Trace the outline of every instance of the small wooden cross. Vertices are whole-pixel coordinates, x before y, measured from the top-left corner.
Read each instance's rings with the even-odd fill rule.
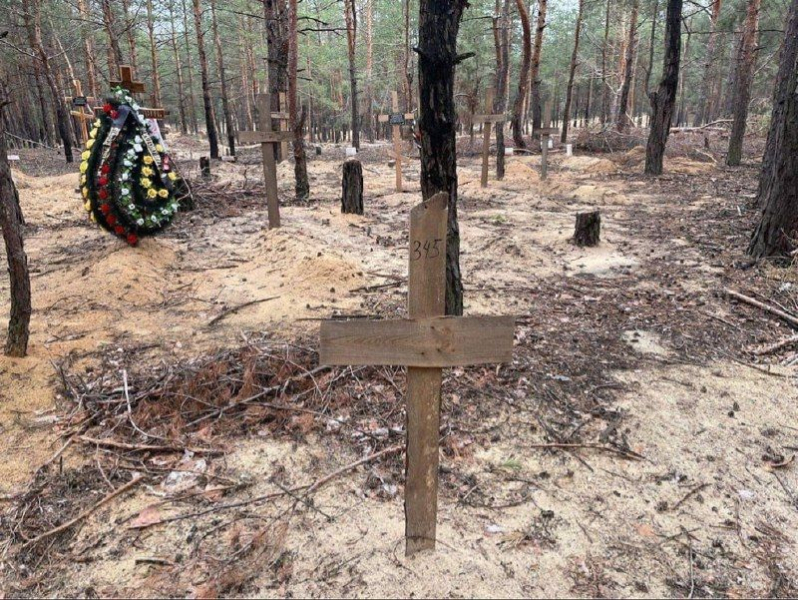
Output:
[[[65,96],[65,100],[69,102],[74,110],[70,110],[70,115],[79,120],[82,137],[82,141],[85,142],[88,140],[88,132],[87,121],[94,120],[94,115],[88,103],[95,101],[94,97],[89,97],[83,96],[82,89],[82,83],[76,79],[72,81],[74,92],[74,96]]]
[[[514,317],[444,317],[446,282],[445,276],[448,193],[442,192],[411,209],[408,302],[409,319],[376,321],[323,321],[320,333],[320,364],[337,365],[407,365],[407,442],[405,508],[406,556],[435,547],[436,528],[442,369],[446,367],[505,362],[512,360],[514,329]]]
[[[279,203],[277,185],[276,164],[272,145],[286,142],[292,138],[291,132],[285,131],[276,132],[272,130],[272,117],[269,93],[257,94],[256,100],[258,105],[259,125],[259,131],[239,131],[239,138],[242,144],[261,144],[268,212],[269,229],[280,227]]]
[[[402,173],[401,126],[408,120],[414,120],[414,113],[399,113],[399,107],[398,92],[392,91],[392,112],[387,115],[378,115],[378,122],[391,124],[395,159],[396,179],[395,188],[397,193],[403,192],[402,181]]]
[[[109,81],[110,87],[120,87],[127,90],[131,94],[141,93],[146,91],[146,86],[141,82],[133,81],[133,70],[131,66],[125,65],[120,65],[120,81]],[[169,112],[161,108],[151,108],[141,107],[139,110],[145,118],[160,120],[164,119]],[[94,107],[95,114],[102,114],[102,107]]]
[[[481,184],[483,188],[487,187],[488,178],[490,147],[491,131],[493,123],[502,123],[506,121],[505,114],[491,114],[495,95],[495,89],[491,87],[486,90],[486,102],[485,104],[486,114],[482,115],[474,115],[473,120],[474,123],[484,123],[483,138]]]
[[[277,119],[279,122],[279,131],[289,131],[290,114],[288,111],[286,96],[286,92],[279,92],[278,98],[279,100],[279,112],[271,112],[272,119]],[[287,160],[289,152],[288,147],[288,138],[280,143],[280,155],[279,153],[280,162]]]
[[[548,101],[544,107],[543,119],[541,128],[533,130],[533,134],[541,136],[541,153],[541,180],[547,180],[549,142],[550,136],[558,132],[558,128],[554,127],[550,127],[551,117],[551,105]]]

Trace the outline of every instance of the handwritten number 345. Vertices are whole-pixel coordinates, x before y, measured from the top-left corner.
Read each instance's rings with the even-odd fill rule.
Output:
[[[412,260],[418,260],[422,258],[428,259],[437,258],[440,254],[440,249],[439,244],[443,241],[441,238],[437,238],[432,241],[428,240],[424,241],[423,246],[421,241],[417,240],[413,241],[413,247],[411,257]]]

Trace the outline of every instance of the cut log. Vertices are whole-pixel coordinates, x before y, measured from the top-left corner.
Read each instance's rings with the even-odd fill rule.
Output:
[[[202,156],[199,161],[201,174],[204,179],[208,179],[211,177],[210,162],[209,157]]]
[[[574,237],[574,242],[578,247],[593,246],[599,245],[600,237],[600,228],[601,224],[600,211],[596,210],[591,212],[577,213]]]
[[[363,194],[363,174],[362,165],[360,161],[356,159],[351,159],[344,162],[343,168],[342,187],[342,213],[364,215]]]

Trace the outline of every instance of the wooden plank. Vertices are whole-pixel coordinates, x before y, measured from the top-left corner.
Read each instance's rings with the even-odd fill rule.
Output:
[[[272,112],[271,115],[272,119],[289,120],[290,118],[290,113],[286,112]]]
[[[389,116],[387,115],[378,115],[378,122],[382,123],[386,123],[389,122]]]
[[[491,136],[491,122],[484,123],[482,159],[481,182],[481,187],[483,188],[487,187],[488,179],[490,142]],[[493,104],[495,93],[495,89],[491,87],[487,89],[486,96],[486,111],[489,112],[493,110]]]
[[[407,121],[414,121],[415,119],[415,114],[411,112],[407,113],[404,113],[404,119]]]
[[[291,139],[292,135],[290,132],[262,131],[239,131],[239,140],[241,144],[254,144],[263,143],[267,144],[280,143]]]
[[[402,157],[401,152],[401,129],[399,125],[393,125],[392,129],[392,133],[395,157],[395,169],[396,173],[395,178],[395,189],[397,193],[402,193],[402,172],[401,161]],[[392,93],[392,111],[397,114],[399,110],[398,92],[394,91]]]
[[[559,132],[559,129],[555,127],[544,127],[533,130],[533,134],[544,135],[553,135]]]
[[[502,123],[508,121],[506,115],[500,114],[493,114],[491,115],[473,115],[474,123]]]
[[[406,555],[410,556],[421,550],[435,549],[438,493],[439,437],[442,376],[442,370],[410,367],[408,371],[407,414],[407,452],[405,493]],[[448,194],[441,192],[410,210],[410,239],[408,312],[411,318],[439,317],[445,315],[445,256],[448,213]],[[420,257],[413,251],[434,247],[437,240],[442,252],[425,251]]]
[[[321,328],[321,340],[320,363],[330,365],[400,365],[416,367],[436,368],[505,362],[511,360],[514,325],[514,317],[466,317],[456,318],[435,317],[403,320],[368,321],[323,321]]]
[[[292,139],[292,134],[288,130],[288,123],[286,119],[280,119],[279,124],[279,132],[289,132],[286,138],[280,140],[280,162],[287,161],[289,152],[288,147],[288,141]],[[279,108],[281,112],[285,112],[287,105],[287,96],[285,92],[280,92],[278,97],[279,99]]]
[[[271,143],[262,143],[261,146],[267,202],[269,229],[280,228],[279,198],[278,194],[274,150]],[[270,103],[270,96],[267,92],[257,95],[260,129],[259,134],[277,134],[271,130]]]

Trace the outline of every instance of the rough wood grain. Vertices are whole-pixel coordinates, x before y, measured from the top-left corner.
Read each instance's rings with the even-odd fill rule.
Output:
[[[239,140],[241,144],[265,144],[280,143],[286,140],[291,140],[292,132],[259,131],[239,131]]]

